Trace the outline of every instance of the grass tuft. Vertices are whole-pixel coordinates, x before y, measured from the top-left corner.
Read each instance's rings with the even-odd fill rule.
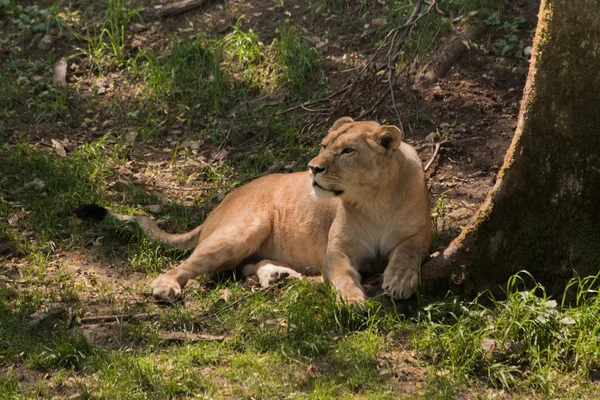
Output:
[[[309,81],[315,81],[319,78],[320,72],[320,68],[318,62],[319,57],[317,49],[300,36],[296,29],[281,27],[277,29],[278,36],[275,40],[274,45],[277,49],[276,58],[284,72],[286,77],[293,87],[303,88]]]
[[[535,282],[530,290],[524,290],[526,280],[533,280],[525,271],[512,277],[507,284],[507,300],[484,299],[483,296],[469,303],[452,303],[454,307],[449,308],[434,304],[425,308],[428,317],[423,325],[424,331],[415,341],[416,348],[426,359],[431,360],[439,371],[446,371],[455,382],[464,384],[469,377],[481,378],[495,387],[511,389],[525,383],[549,395],[557,392],[562,383],[556,374],[564,376],[573,373],[584,378],[599,367],[597,361],[600,354],[600,338],[598,334],[600,319],[600,301],[597,295],[597,277],[573,281],[571,289],[576,288],[578,300],[575,307],[568,308],[547,296],[543,287]]]

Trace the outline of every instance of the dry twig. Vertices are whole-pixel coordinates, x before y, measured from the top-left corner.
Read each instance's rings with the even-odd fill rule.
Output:
[[[108,315],[85,317],[81,318],[80,321],[81,324],[95,324],[111,322],[119,321],[140,320],[150,319],[158,317],[160,315],[157,313],[139,313],[135,314]]]

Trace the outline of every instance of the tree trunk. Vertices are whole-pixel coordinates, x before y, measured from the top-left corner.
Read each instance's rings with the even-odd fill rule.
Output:
[[[464,230],[443,253],[423,266],[422,277],[427,295],[443,295],[448,288],[471,297],[486,288],[495,292],[504,287],[509,277],[520,270],[526,270],[551,293],[559,294],[572,277],[596,275],[600,268],[600,0],[576,0],[566,1],[542,0],[530,69],[525,88],[516,132],[495,185],[476,215],[472,225]]]

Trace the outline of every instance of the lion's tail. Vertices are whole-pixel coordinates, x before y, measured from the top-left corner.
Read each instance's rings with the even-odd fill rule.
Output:
[[[123,215],[114,213],[108,209],[94,204],[86,204],[78,207],[74,212],[77,217],[84,220],[90,220],[101,221],[105,219],[109,219],[126,222],[135,222],[144,232],[148,237],[161,243],[184,249],[194,249],[199,243],[202,225],[189,232],[181,234],[171,234],[161,230],[153,220],[146,216],[135,216]]]

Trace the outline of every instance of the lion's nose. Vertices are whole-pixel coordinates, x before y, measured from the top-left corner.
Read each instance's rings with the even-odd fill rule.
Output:
[[[315,176],[319,173],[325,171],[325,168],[320,167],[311,165],[309,165],[309,168]]]

